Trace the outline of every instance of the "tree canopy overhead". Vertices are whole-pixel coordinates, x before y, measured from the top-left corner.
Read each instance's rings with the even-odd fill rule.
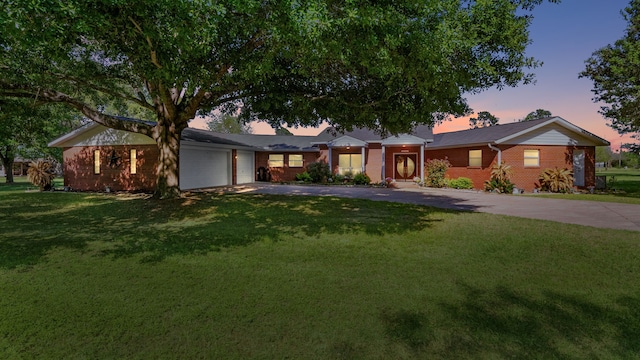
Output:
[[[431,124],[450,116],[461,116],[471,112],[463,95],[494,87],[514,86],[532,81],[533,75],[527,72],[540,64],[524,54],[529,42],[528,27],[532,19],[528,11],[545,0],[405,0],[373,2],[258,0],[223,0],[214,2],[202,0],[69,0],[64,2],[40,0],[19,1],[0,0],[4,11],[0,15],[0,97],[24,97],[68,104],[92,120],[109,127],[148,135],[156,141],[160,151],[157,192],[161,197],[178,194],[178,158],[180,133],[194,116],[216,109],[229,113],[239,110],[242,120],[265,120],[275,128],[286,126],[315,126],[324,121],[341,130],[362,126],[394,133],[406,131],[418,124]],[[155,123],[124,121],[105,109],[125,108],[132,103],[150,113]]]
[[[586,60],[586,68],[579,76],[590,78],[593,82],[593,101],[604,103],[599,112],[609,121],[609,126],[621,134],[634,133],[640,132],[640,0],[632,0],[627,8],[623,10],[623,15],[628,24],[624,36],[612,45],[610,44],[594,52],[590,58]],[[640,151],[640,146],[630,146],[635,151]],[[637,133],[634,138],[639,139]]]

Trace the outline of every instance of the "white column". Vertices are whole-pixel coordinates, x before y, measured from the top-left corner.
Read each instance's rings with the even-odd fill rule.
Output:
[[[382,147],[381,155],[382,159],[381,174],[382,181],[385,181],[386,177],[385,176],[385,162],[386,164],[385,157],[385,147],[383,144]]]
[[[366,165],[365,158],[365,148],[364,145],[361,149],[361,171],[364,175],[365,171],[365,163]]]
[[[420,150],[421,151],[420,156],[420,174],[421,182],[424,183],[424,171],[425,163],[424,159],[425,155],[425,148],[424,144],[422,144]]]
[[[332,174],[333,176],[332,159],[332,149],[331,144],[327,144],[328,148],[328,163],[330,170],[330,174]]]

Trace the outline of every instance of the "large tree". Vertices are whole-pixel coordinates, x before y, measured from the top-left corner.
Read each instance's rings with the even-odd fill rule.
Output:
[[[251,125],[243,122],[237,116],[233,116],[229,114],[219,114],[212,117],[207,123],[208,129],[214,132],[234,134],[251,134],[253,131]]]
[[[47,143],[55,137],[80,126],[82,119],[79,114],[57,104],[36,103],[30,100],[19,99],[0,101],[0,160],[5,169],[6,183],[14,183],[12,169],[16,156],[21,156],[28,159],[47,158],[58,161],[63,160],[59,149],[52,149],[47,147]]]
[[[482,111],[477,114],[477,117],[471,117],[469,120],[470,128],[473,129],[493,126],[497,125],[500,119],[487,111]]]
[[[527,121],[541,119],[551,117],[552,115],[551,111],[543,109],[536,109],[536,110],[529,113],[522,119],[519,121]]]
[[[591,57],[587,60],[585,69],[579,76],[590,78],[593,82],[593,101],[605,103],[601,107],[599,112],[608,120],[610,126],[621,134],[632,134],[637,140],[640,129],[640,0],[632,0],[622,13],[628,23],[624,36],[612,45],[610,44],[594,52]],[[630,148],[635,151],[640,150],[639,146],[631,144]]]
[[[533,75],[527,72],[540,64],[524,54],[529,42],[528,27],[532,19],[529,11],[544,0],[406,0],[372,2],[257,0],[110,0],[24,1],[0,0],[0,97],[24,97],[68,104],[92,120],[109,127],[148,135],[156,141],[159,151],[156,195],[166,197],[179,195],[178,162],[180,134],[194,116],[207,113],[216,108],[230,114],[241,108],[242,119],[268,121],[275,128],[286,126],[315,126],[324,121],[340,129],[364,126],[394,133],[406,131],[417,124],[431,124],[450,116],[461,116],[471,112],[463,94],[531,82]],[[104,110],[101,104],[110,104],[116,108],[130,102],[155,114],[154,121],[127,121]]]

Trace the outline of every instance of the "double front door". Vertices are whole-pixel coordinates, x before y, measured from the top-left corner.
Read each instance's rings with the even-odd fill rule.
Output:
[[[416,170],[417,154],[396,154],[395,157],[395,174],[396,179],[401,180],[412,180],[416,175]]]

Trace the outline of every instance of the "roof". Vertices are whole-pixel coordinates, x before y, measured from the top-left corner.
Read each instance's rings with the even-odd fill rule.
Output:
[[[431,126],[426,125],[418,125],[410,133],[394,135],[387,134],[383,135],[371,129],[365,128],[356,128],[350,131],[342,133],[335,130],[335,128],[329,127],[316,136],[314,142],[317,143],[325,143],[343,136],[347,136],[366,142],[382,142],[387,139],[400,138],[404,135],[411,135],[408,138],[412,139],[419,138],[424,140],[424,142],[432,142],[434,137]]]
[[[255,148],[257,150],[282,151],[318,151],[318,149],[312,145],[313,140],[317,137],[313,136],[277,135],[234,134],[218,133],[212,133],[214,136]],[[200,131],[209,132],[205,130]]]
[[[536,130],[555,124],[591,141],[598,146],[604,146],[609,145],[609,142],[585,130],[578,127],[559,117],[550,117],[534,120],[495,125],[488,127],[451,132],[435,134],[433,143],[429,145],[429,149],[438,148],[449,148],[466,146],[508,143],[518,137],[523,136]]]

